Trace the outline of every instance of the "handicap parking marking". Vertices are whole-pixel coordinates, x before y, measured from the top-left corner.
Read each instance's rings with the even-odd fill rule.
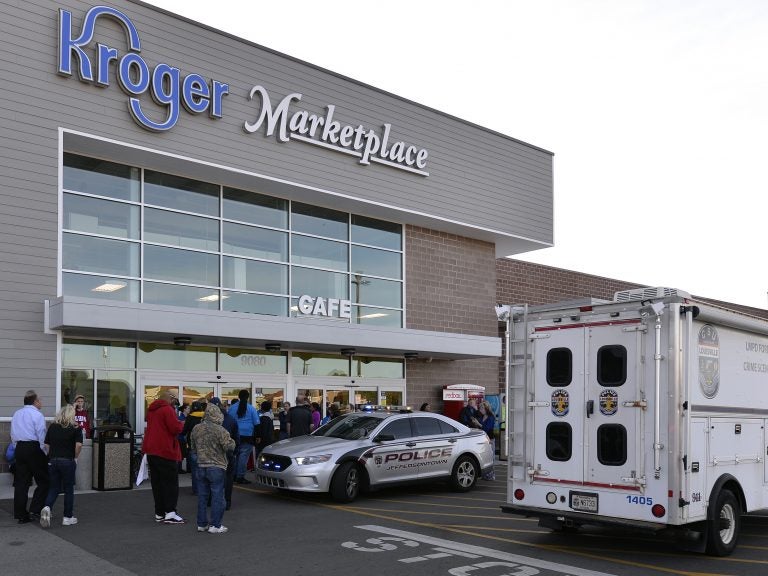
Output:
[[[364,546],[350,541],[341,543],[342,547],[361,552],[404,552],[408,555],[397,560],[406,564],[416,564],[433,559],[454,557],[473,560],[484,559],[481,561],[453,568],[447,571],[452,576],[480,576],[483,570],[494,568],[493,573],[497,575],[500,568],[511,568],[503,576],[532,576],[539,573],[539,569],[550,571],[565,576],[616,576],[611,574],[506,552],[489,548],[452,541],[397,529],[374,525],[361,525],[354,528],[377,533],[377,537],[367,539]],[[421,543],[431,547],[430,553],[412,554]]]

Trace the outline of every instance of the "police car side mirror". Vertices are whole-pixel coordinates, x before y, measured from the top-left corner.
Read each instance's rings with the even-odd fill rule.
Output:
[[[390,434],[380,434],[373,438],[373,442],[379,443],[387,441],[391,441],[395,440],[395,439],[394,435]]]

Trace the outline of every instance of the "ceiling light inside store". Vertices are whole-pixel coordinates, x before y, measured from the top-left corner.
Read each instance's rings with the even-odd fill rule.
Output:
[[[221,297],[217,294],[212,294],[197,299],[198,301],[203,302],[216,302],[220,300],[220,299],[223,300],[228,298],[228,296],[221,296]]]
[[[386,313],[370,313],[372,314],[368,314],[359,316],[360,319],[368,319],[379,318],[388,316],[388,314]]]
[[[90,290],[96,292],[114,292],[123,288],[127,286],[127,282],[113,281],[108,281]]]

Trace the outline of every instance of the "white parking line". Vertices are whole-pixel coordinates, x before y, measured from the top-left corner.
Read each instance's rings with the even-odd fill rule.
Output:
[[[438,547],[446,551],[453,551],[457,556],[472,557],[485,557],[553,571],[567,576],[616,576],[611,574],[596,571],[514,554],[488,548],[461,543],[432,537],[416,533],[374,525],[355,526],[361,529],[397,537],[410,541],[414,541]],[[427,555],[405,559],[404,560],[410,562],[415,562],[428,559]]]

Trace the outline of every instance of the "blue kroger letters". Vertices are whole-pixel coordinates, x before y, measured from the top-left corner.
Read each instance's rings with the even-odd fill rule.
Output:
[[[108,88],[110,63],[115,62],[115,71],[119,85],[129,97],[129,109],[132,116],[139,125],[149,130],[164,131],[171,129],[178,122],[182,104],[189,113],[198,114],[208,110],[210,117],[219,119],[222,115],[222,99],[229,91],[229,85],[213,80],[209,84],[203,76],[193,73],[182,77],[180,69],[160,62],[152,69],[139,54],[141,45],[138,32],[129,18],[118,10],[105,6],[95,6],[86,13],[79,38],[73,38],[71,12],[59,9],[58,73],[65,76],[72,76],[73,56],[77,61],[77,72],[81,81]],[[120,57],[118,50],[100,43],[96,44],[95,72],[89,55],[83,50],[93,41],[96,21],[99,16],[111,17],[125,28],[129,52]],[[147,116],[142,109],[139,97],[148,91],[155,103],[167,107],[167,117],[159,123]]]

